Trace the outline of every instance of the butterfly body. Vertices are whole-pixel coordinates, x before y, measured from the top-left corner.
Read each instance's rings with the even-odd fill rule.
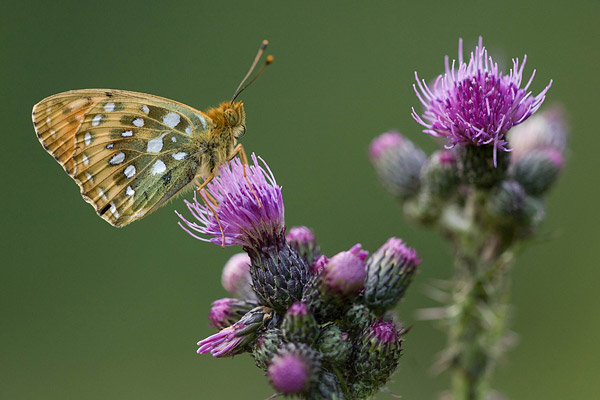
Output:
[[[56,94],[41,101],[33,107],[33,122],[38,138],[45,149],[53,156],[80,187],[83,198],[94,207],[98,215],[114,226],[120,227],[150,214],[199,178],[205,179],[218,171],[218,167],[234,156],[238,138],[245,133],[245,114],[242,102],[224,102],[218,107],[202,112],[186,105],[157,96],[121,90],[85,89]]]

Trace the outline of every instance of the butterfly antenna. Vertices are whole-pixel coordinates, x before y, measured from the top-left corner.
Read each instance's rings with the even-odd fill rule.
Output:
[[[273,56],[269,55],[264,66],[259,72],[248,84],[244,86],[244,84],[249,77],[252,73],[261,57],[268,44],[268,40],[263,40],[263,41],[260,47],[250,68],[247,73],[238,86],[232,97],[231,102],[233,103],[240,93],[247,88],[250,84],[256,80],[256,79],[273,60]]]

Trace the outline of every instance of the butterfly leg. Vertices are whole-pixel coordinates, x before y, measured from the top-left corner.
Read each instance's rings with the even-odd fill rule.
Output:
[[[220,220],[216,211],[212,206],[216,207],[218,205],[216,200],[205,188],[208,183],[214,178],[214,174],[211,173],[209,176],[202,184],[198,186],[197,191],[202,200],[211,211],[215,217],[217,221],[221,234],[222,238],[222,243],[221,247],[224,248],[225,246],[225,237],[223,229]],[[207,197],[205,198],[201,191],[204,189],[204,193]]]
[[[234,149],[232,155],[231,159],[232,159],[239,154],[242,163],[244,176],[258,204],[259,208],[263,207],[262,206],[260,200],[257,196],[250,181],[249,180],[246,173],[246,165],[249,165],[248,159],[242,144],[238,144]]]

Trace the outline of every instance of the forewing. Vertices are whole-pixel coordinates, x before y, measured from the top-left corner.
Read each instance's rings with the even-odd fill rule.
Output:
[[[65,92],[46,98],[33,107],[33,120],[37,135],[42,145],[57,160],[80,187],[83,198],[92,205],[100,216],[113,225],[119,227],[134,221],[154,211],[193,179],[197,168],[198,154],[192,139],[194,133],[210,129],[212,122],[209,117],[201,112],[183,104],[153,95],[117,90],[91,89]]]

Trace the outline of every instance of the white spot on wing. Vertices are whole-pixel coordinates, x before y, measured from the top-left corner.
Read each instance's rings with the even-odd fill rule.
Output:
[[[46,123],[49,124],[51,123],[51,118],[49,117],[47,117]]]
[[[93,183],[93,178],[91,174],[86,172],[86,177],[88,182]]]
[[[169,113],[163,117],[163,123],[171,128],[173,128],[177,125],[178,125],[181,119],[180,115],[176,113],[171,112]]]
[[[114,145],[113,143],[108,143],[110,144],[106,145],[106,149],[111,149],[115,146]]]
[[[51,130],[50,132],[52,135],[56,134],[55,130]]]
[[[147,150],[147,152],[156,154],[160,152],[162,150],[163,146],[163,137],[167,135],[168,133],[169,132],[164,132],[161,136],[154,139],[148,141]]]
[[[115,155],[109,160],[109,163],[113,165],[117,165],[121,163],[125,160],[125,154],[122,152],[120,152]]]
[[[113,215],[117,220],[120,216],[119,212],[117,210],[116,205],[115,207],[114,203],[110,203],[110,210]]]
[[[104,108],[106,112],[110,112],[114,111],[115,107],[115,103],[111,103],[106,103],[104,107]]]
[[[89,146],[91,143],[92,137],[90,133],[88,132],[87,131],[84,137],[84,142],[86,146]]]
[[[130,130],[128,130],[121,133],[122,138],[123,137],[129,137],[133,135],[133,132]]]
[[[85,153],[83,153],[82,156],[82,160],[84,164],[84,165],[88,165],[89,164],[89,160]]]
[[[133,190],[131,186],[127,186],[126,191],[126,195],[131,196],[134,194],[135,194],[135,190]]]
[[[198,114],[196,114],[196,115],[200,121],[203,127],[203,129],[206,129],[207,127],[206,121],[204,117],[202,115]]]
[[[98,114],[93,118],[92,123],[93,126],[98,126],[100,123],[103,116],[102,114]]]
[[[105,201],[107,201],[107,197],[104,192],[102,188],[98,188],[98,194],[101,199]]]
[[[184,157],[185,159],[186,153],[184,152],[179,152],[172,155],[172,157],[176,160],[182,160]]]
[[[144,126],[144,120],[141,118],[135,118],[132,122],[133,125],[137,127],[141,127]]]
[[[185,129],[185,133],[189,135],[193,134],[192,133],[192,129],[190,125],[188,125]]]
[[[166,172],[166,166],[164,162],[160,160],[158,160],[152,165],[151,170],[152,175],[155,175],[163,173],[165,170]]]
[[[130,165],[126,167],[124,171],[124,175],[128,178],[129,178],[133,177],[136,173],[136,169],[134,165]]]
[[[172,136],[171,138],[172,142],[176,142],[177,140],[175,136]]]
[[[148,114],[150,110],[149,109],[147,105],[142,105],[141,110],[146,114]]]

